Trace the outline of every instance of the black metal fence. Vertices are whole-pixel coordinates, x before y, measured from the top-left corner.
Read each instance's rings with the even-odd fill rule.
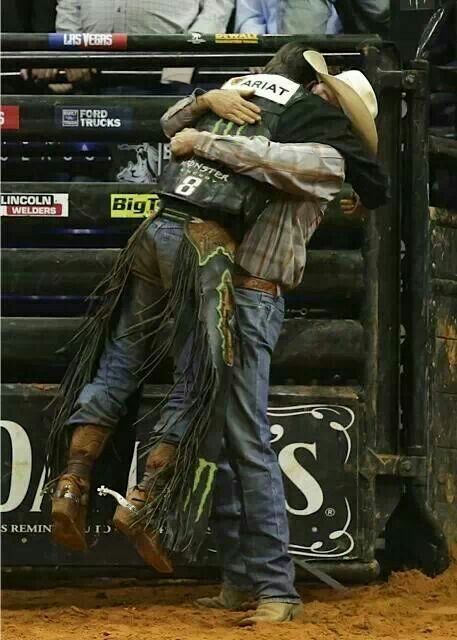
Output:
[[[414,102],[425,78],[421,69],[401,70],[395,50],[375,37],[299,38],[322,51],[330,64],[363,69],[379,93],[380,158],[392,181],[391,203],[369,215],[366,223],[343,216],[336,203],[311,241],[307,271],[301,287],[289,296],[287,320],[273,359],[270,417],[273,440],[282,460],[292,534],[291,553],[323,564],[327,570],[354,579],[368,579],[378,574],[378,553],[384,550],[392,512],[398,510],[406,479],[423,482],[429,475],[425,448],[404,445],[415,441],[419,427],[409,424],[406,441],[400,431],[400,284],[402,139],[401,112],[402,93]],[[3,184],[4,262],[3,414],[4,464],[9,473],[2,475],[4,557],[9,567],[68,565],[74,567],[104,567],[105,573],[118,566],[137,567],[138,561],[110,529],[108,507],[96,499],[91,529],[94,544],[86,558],[60,551],[50,544],[48,510],[40,495],[48,414],[43,411],[71,355],[61,349],[75,332],[85,307],[84,298],[112,263],[119,248],[154,203],[154,186],[113,183],[12,182]],[[60,49],[84,46],[85,39],[64,41],[61,34],[38,34],[25,40],[15,34],[4,38],[4,68],[17,69],[23,66],[68,66],[108,69],[134,68],[153,71],[166,66],[224,67],[246,73],[249,66],[262,64],[289,38],[278,36],[219,35],[112,38],[103,45],[124,51],[104,51],[99,42],[80,51]],[[173,99],[160,97],[4,96],[2,108],[10,125],[3,131],[6,141],[67,140],[149,141],[157,149],[158,171],[167,158],[157,119]],[[421,159],[410,160],[423,143],[425,123],[412,108],[407,119],[415,141],[408,145],[408,167],[425,190],[426,176],[418,174]],[[126,447],[122,474],[101,460],[99,474],[105,485],[113,474],[126,483],[136,477],[135,447]],[[104,109],[107,117],[121,122],[110,130],[81,126],[82,109]],[[146,406],[171,379],[169,362],[149,382],[143,401]],[[286,460],[298,460],[300,473],[292,474]],[[49,215],[20,215],[24,212],[49,208]],[[211,551],[203,562],[213,561]]]

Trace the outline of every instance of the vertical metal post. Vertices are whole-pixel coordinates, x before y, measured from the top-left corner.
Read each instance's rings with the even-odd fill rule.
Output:
[[[361,438],[363,448],[386,453],[396,453],[398,448],[399,402],[399,375],[400,355],[399,351],[400,325],[400,208],[401,202],[400,149],[400,128],[401,106],[399,89],[387,86],[381,79],[382,71],[398,71],[399,64],[394,51],[383,52],[371,46],[364,49],[365,59],[364,70],[377,92],[380,109],[377,120],[379,136],[379,159],[391,182],[391,199],[385,206],[370,214],[366,223],[363,247],[365,270],[365,297],[363,309],[363,320],[366,352],[364,378],[365,414],[365,431]],[[364,561],[374,558],[377,533],[376,526],[377,518],[376,481],[373,477],[365,479],[366,487],[361,493],[364,515],[360,522],[364,528]]]
[[[405,353],[405,393],[404,397],[406,426],[405,443],[405,452],[409,455],[427,455],[427,433],[430,414],[430,399],[431,351],[433,344],[430,323],[430,318],[432,299],[431,290],[430,224],[428,186],[429,177],[428,136],[429,94],[428,89],[428,63],[423,60],[417,60],[411,65],[416,75],[412,91],[408,93],[408,115],[406,136],[404,194],[404,234],[406,249],[406,258],[405,291],[403,312],[407,329],[407,338]]]
[[[399,63],[394,53],[369,47],[366,51],[366,73],[378,93],[380,109],[377,120],[379,136],[379,158],[382,166],[389,176],[391,188],[391,199],[385,206],[370,214],[367,222],[364,246],[365,262],[366,296],[364,308],[364,320],[367,355],[365,367],[365,381],[369,446],[376,450],[395,453],[398,449],[399,402],[400,335],[400,266],[401,174],[400,154],[401,96],[399,89],[387,86],[381,82],[380,75],[383,71],[399,70]]]

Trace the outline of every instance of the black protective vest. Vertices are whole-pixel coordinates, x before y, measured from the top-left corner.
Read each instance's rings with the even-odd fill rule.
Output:
[[[248,223],[254,222],[271,198],[276,189],[246,176],[235,173],[224,164],[194,155],[190,158],[182,159],[171,159],[159,182],[158,189],[159,193],[177,198],[211,211],[213,217],[219,213],[240,216]],[[256,124],[239,126],[221,118],[210,112],[201,117],[194,127],[199,130],[221,135],[242,136],[260,136],[275,141],[279,120],[291,105],[305,98],[306,93],[301,86],[280,76],[264,74],[246,76],[235,82],[237,86],[253,86],[261,94],[249,99],[262,109],[262,121]],[[287,104],[282,104],[277,100],[283,100],[283,96],[287,97]],[[287,96],[285,86],[291,95]],[[267,97],[271,92],[272,100]]]

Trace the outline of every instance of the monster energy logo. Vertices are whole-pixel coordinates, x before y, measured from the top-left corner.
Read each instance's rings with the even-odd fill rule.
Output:
[[[185,511],[188,508],[191,496],[195,494],[199,491],[201,481],[203,482],[202,487],[200,501],[195,520],[195,522],[198,522],[202,515],[214,481],[215,474],[217,470],[217,464],[206,460],[203,458],[199,458],[198,466],[195,471],[194,482],[192,490],[187,497],[184,507]],[[204,473],[207,468],[208,471],[205,483]]]
[[[228,366],[233,366],[233,338],[230,327],[230,322],[233,316],[234,310],[234,305],[232,285],[232,280],[230,271],[227,268],[222,275],[221,281],[216,290],[219,296],[219,302],[217,306],[217,311],[219,318],[217,328],[221,337],[222,345],[222,353],[224,361]]]

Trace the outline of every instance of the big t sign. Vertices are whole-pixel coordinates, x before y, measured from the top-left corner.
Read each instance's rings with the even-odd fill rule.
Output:
[[[305,559],[347,559],[357,557],[358,502],[357,497],[357,470],[359,407],[357,397],[350,392],[328,395],[311,392],[302,388],[277,387],[272,389],[269,412],[271,437],[283,475],[291,533],[290,552]],[[57,548],[51,540],[49,499],[42,493],[45,482],[44,449],[49,417],[44,410],[54,390],[36,385],[3,385],[3,417],[1,424],[2,475],[1,498],[3,559],[6,566],[82,565],[87,566],[134,566],[142,562],[112,529],[111,518],[115,503],[94,494],[88,534],[91,542],[89,552],[83,555],[70,553]],[[140,423],[135,432],[126,425],[122,425],[112,447],[99,462],[94,481],[94,489],[103,483],[124,494],[128,485],[134,485],[141,470],[142,458],[137,454],[154,421],[154,415]],[[214,540],[208,537],[206,561],[216,560]],[[160,394],[160,389],[145,397],[145,410]]]

